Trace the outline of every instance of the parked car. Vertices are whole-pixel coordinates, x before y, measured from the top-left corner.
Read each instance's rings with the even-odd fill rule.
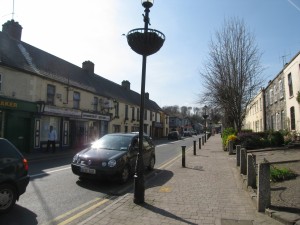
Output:
[[[96,141],[89,147],[81,151],[74,156],[71,166],[74,174],[79,176],[79,178],[97,178],[106,177],[115,180],[116,177],[120,183],[124,183],[128,181],[131,176],[134,173],[138,151],[139,150],[138,143],[139,133],[111,133],[104,136]],[[143,141],[143,157],[144,165],[150,170],[154,170],[155,160],[155,147],[150,137],[144,134]]]
[[[181,138],[181,136],[178,131],[171,131],[168,135],[168,140],[175,139],[176,140],[180,140]]]
[[[29,183],[30,177],[28,174],[28,163],[27,161],[20,152],[11,142],[4,138],[0,138],[0,213],[5,213],[12,209],[16,202],[23,193],[25,193],[27,186]]]
[[[184,137],[192,137],[192,133],[189,131],[184,131],[183,134]]]

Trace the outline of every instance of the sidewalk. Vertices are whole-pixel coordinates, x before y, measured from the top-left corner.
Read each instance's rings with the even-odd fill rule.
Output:
[[[111,204],[95,214],[76,224],[85,225],[97,224],[110,225],[118,224],[133,225],[185,224],[216,225],[277,225],[282,224],[263,213],[258,213],[250,198],[249,193],[242,188],[240,177],[235,166],[235,162],[232,157],[228,157],[228,153],[222,150],[220,135],[215,135],[210,138],[200,150],[197,145],[197,155],[193,156],[193,149],[187,149],[186,156],[186,166],[184,169],[181,164],[181,157],[166,167],[155,177],[146,181],[145,199],[145,203],[141,205],[137,205],[133,203],[133,192],[120,197]]]

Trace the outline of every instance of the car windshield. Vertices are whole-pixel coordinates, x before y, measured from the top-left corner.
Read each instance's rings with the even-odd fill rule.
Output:
[[[131,136],[117,135],[106,135],[101,138],[93,143],[91,147],[95,149],[104,149],[111,150],[126,151],[131,143],[132,138]]]

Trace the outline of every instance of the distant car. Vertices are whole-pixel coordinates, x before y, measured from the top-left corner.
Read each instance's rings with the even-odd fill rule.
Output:
[[[184,131],[183,134],[184,137],[192,137],[192,133],[189,131]]]
[[[138,143],[139,133],[111,133],[104,136],[96,141],[89,147],[81,151],[74,156],[71,164],[72,172],[82,178],[97,178],[106,177],[110,179],[116,179],[121,183],[127,182],[133,174],[135,169],[137,156],[139,148],[138,147]],[[143,141],[143,161],[145,166],[150,170],[154,170],[155,160],[155,147],[150,137],[144,134]]]
[[[20,152],[11,142],[4,138],[0,138],[0,213],[5,213],[12,209],[16,202],[23,193],[25,193],[27,187],[29,183],[30,177],[28,174],[28,163],[27,161]]]
[[[181,136],[178,131],[171,131],[168,135],[168,140],[175,139],[176,140],[180,140],[181,138]]]

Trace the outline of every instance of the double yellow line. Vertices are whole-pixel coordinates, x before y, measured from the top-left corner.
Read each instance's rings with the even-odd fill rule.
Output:
[[[55,224],[60,225],[64,225],[68,224],[86,214],[98,207],[104,204],[110,200],[108,199],[106,199],[96,198],[84,204],[80,205],[80,206],[69,211],[64,214],[63,214],[44,224],[45,225]],[[61,222],[57,222],[62,220],[70,215],[74,214],[75,213],[76,214]],[[81,211],[82,208],[84,208],[92,203],[93,205]],[[76,212],[78,211],[79,211],[81,212],[77,213]],[[97,202],[96,204],[93,203]],[[98,202],[99,200],[101,202]]]

